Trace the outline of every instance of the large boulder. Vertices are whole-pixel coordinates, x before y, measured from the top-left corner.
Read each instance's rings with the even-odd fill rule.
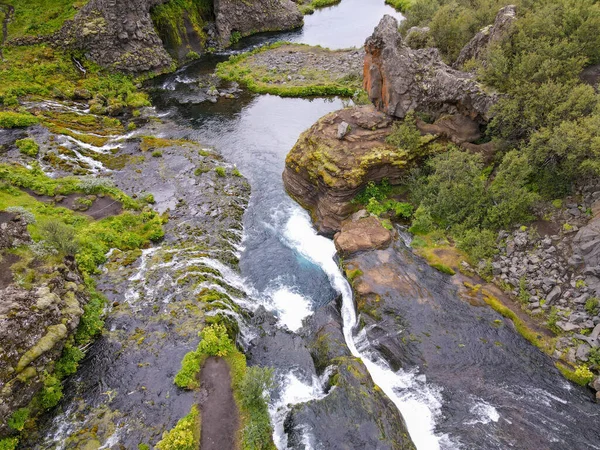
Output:
[[[486,56],[487,51],[491,44],[499,41],[510,33],[511,28],[517,17],[516,12],[516,6],[509,5],[502,8],[498,13],[493,24],[487,26],[478,32],[461,51],[453,66],[456,68],[460,68],[468,61],[472,59],[477,60],[484,60]]]
[[[461,114],[479,122],[487,122],[490,117],[490,108],[496,101],[496,95],[486,93],[470,74],[452,69],[442,61],[437,49],[431,48],[413,50],[403,43],[396,19],[386,14],[376,28],[373,35],[367,39],[365,46],[366,54],[364,66],[364,86],[371,100],[378,109],[392,116],[403,118],[410,111],[424,112],[437,119],[444,114]]]
[[[393,184],[397,184],[405,173],[409,158],[406,153],[387,143],[385,139],[391,132],[392,118],[370,106],[343,109],[324,116],[301,136],[286,158],[286,166],[283,176],[284,184],[289,194],[304,207],[312,213],[320,233],[331,236],[340,230],[341,222],[350,216],[355,208],[351,201],[362,188],[370,181],[377,182],[387,179]],[[345,131],[340,134],[340,125]]]
[[[588,275],[586,281],[590,289],[594,290],[596,295],[600,295],[600,278],[595,274],[600,274],[600,199],[592,205],[593,217],[588,224],[580,229],[573,240],[573,253],[578,256],[579,260],[583,261],[583,272]]]
[[[343,223],[340,231],[334,237],[334,241],[336,248],[341,256],[345,257],[361,251],[383,248],[387,247],[390,243],[392,238],[391,232],[383,227],[379,219],[373,216],[364,218],[360,218],[356,220],[348,220]]]
[[[216,25],[221,43],[224,47],[229,44],[232,33],[237,32],[244,36],[259,32],[274,31],[300,27],[303,23],[303,16],[296,4],[290,0],[255,0],[251,1],[231,0],[214,0],[214,9],[216,20]]]
[[[71,259],[49,271],[43,282],[29,289],[12,284],[0,289],[0,438],[10,432],[6,420],[17,410],[26,406],[43,386],[44,381],[53,370],[55,361],[61,356],[64,345],[76,329],[83,313],[83,307],[88,301],[88,296],[83,287],[83,280],[76,268],[75,261]]]

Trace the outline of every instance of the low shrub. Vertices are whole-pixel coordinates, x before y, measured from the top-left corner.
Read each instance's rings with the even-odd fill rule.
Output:
[[[156,445],[156,450],[198,450],[200,442],[200,415],[197,407],[193,406],[189,414],[180,419],[174,428],[167,432],[163,432],[162,439]]]
[[[20,408],[12,414],[9,418],[7,422],[10,428],[16,431],[22,431],[25,426],[25,424],[29,418],[30,412],[29,408]]]

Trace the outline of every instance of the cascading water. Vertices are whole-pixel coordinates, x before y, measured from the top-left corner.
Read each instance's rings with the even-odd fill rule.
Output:
[[[412,439],[417,448],[430,450],[439,449],[444,442],[444,448],[453,448],[447,436],[438,436],[434,433],[435,417],[440,414],[441,402],[439,393],[434,387],[427,385],[423,376],[401,370],[397,372],[392,371],[387,364],[371,350],[365,338],[356,337],[354,333],[357,323],[352,290],[335,261],[336,250],[332,241],[324,237],[317,235],[306,212],[298,208],[292,211],[283,234],[289,244],[299,253],[322,269],[327,275],[333,287],[342,297],[342,309],[343,327],[346,343],[353,356],[360,358],[367,368],[373,380],[385,393],[401,412],[405,420]]]

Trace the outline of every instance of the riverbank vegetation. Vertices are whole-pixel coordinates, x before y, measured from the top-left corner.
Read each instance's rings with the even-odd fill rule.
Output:
[[[261,47],[249,52],[233,56],[228,60],[217,65],[216,75],[227,81],[234,81],[245,85],[250,91],[262,94],[271,94],[286,97],[323,96],[337,95],[347,97],[351,97],[361,89],[361,78],[358,66],[362,67],[362,60],[351,56],[352,51],[338,50],[334,51],[319,47],[281,42]],[[355,59],[357,69],[351,73],[337,62],[341,59],[348,61]],[[284,57],[287,64],[281,64]]]
[[[28,412],[27,419],[21,420],[24,412],[20,409],[12,419],[17,426],[11,427],[16,431],[22,431],[34,426],[36,415],[57,405],[62,397],[62,379],[76,372],[79,363],[84,357],[84,349],[102,330],[106,300],[96,289],[92,276],[105,261],[109,250],[133,251],[146,247],[163,237],[163,218],[156,213],[102,179],[81,179],[76,177],[48,178],[35,163],[31,170],[21,166],[0,164],[0,210],[12,211],[26,218],[29,232],[34,242],[32,245],[24,245],[14,250],[19,261],[10,268],[18,286],[28,289],[44,284],[48,278],[56,275],[57,268],[64,265],[65,258],[73,258],[83,278],[82,289],[87,298],[76,332],[68,338],[60,358],[43,378],[43,387],[26,408]],[[78,195],[92,203],[97,199],[107,197],[126,209],[116,215],[111,215],[95,220],[85,214],[58,205],[54,201],[69,195]]]
[[[271,450],[275,449],[272,439],[272,430],[267,403],[269,391],[274,388],[273,370],[268,368],[252,367],[247,367],[245,355],[238,349],[234,343],[235,330],[229,329],[219,320],[215,320],[212,324],[206,326],[200,333],[200,341],[196,349],[186,354],[181,364],[181,370],[175,375],[174,383],[179,387],[185,389],[199,389],[199,375],[206,360],[210,356],[223,358],[229,366],[231,375],[231,383],[234,397],[240,413],[240,428],[237,439],[242,450]],[[156,447],[165,450],[173,450],[183,448],[197,449],[192,433],[194,429],[181,427],[176,433],[176,428],[164,434],[162,440]],[[171,446],[175,435],[185,435],[181,439],[188,443],[195,443],[189,447],[181,447]],[[181,420],[187,423],[192,419],[187,416]],[[195,419],[200,424],[202,415]]]

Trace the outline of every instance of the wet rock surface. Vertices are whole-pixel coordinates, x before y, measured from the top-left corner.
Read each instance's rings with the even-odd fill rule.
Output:
[[[433,48],[414,50],[405,45],[398,30],[398,22],[390,16],[385,16],[376,28],[374,33],[365,43],[366,56],[364,64],[364,86],[371,100],[378,109],[392,116],[403,118],[410,111],[424,112],[436,118],[444,114],[461,114],[479,122],[487,122],[490,117],[490,108],[496,101],[496,97],[485,92],[469,74],[455,70],[443,63],[437,50]]]
[[[351,214],[355,208],[350,202],[363,186],[370,181],[378,182],[386,178],[393,184],[403,175],[407,160],[404,154],[385,142],[385,138],[390,134],[392,121],[390,117],[377,111],[371,106],[363,106],[337,111],[322,118],[302,135],[287,157],[283,179],[287,192],[303,206],[312,212],[316,220],[316,225],[321,233],[332,235],[340,229],[341,222]],[[349,131],[339,140],[338,129],[341,123],[347,123]]]
[[[353,282],[361,324],[366,340],[393,369],[412,374],[403,395],[409,400],[413,392],[423,401],[426,397],[436,419],[436,432],[439,436],[452,429],[465,430],[448,437],[450,442],[458,441],[467,447],[504,448],[537,448],[560,449],[567,445],[584,447],[598,438],[598,431],[584,425],[596,414],[590,390],[573,385],[567,385],[550,358],[538,351],[532,350],[529,343],[516,332],[511,322],[490,309],[481,298],[472,295],[464,286],[452,283],[455,278],[437,272],[397,240],[389,249],[363,252],[345,260],[346,270],[361,270]],[[544,424],[536,425],[539,416],[544,416]],[[583,425],[573,430],[575,421]]]

